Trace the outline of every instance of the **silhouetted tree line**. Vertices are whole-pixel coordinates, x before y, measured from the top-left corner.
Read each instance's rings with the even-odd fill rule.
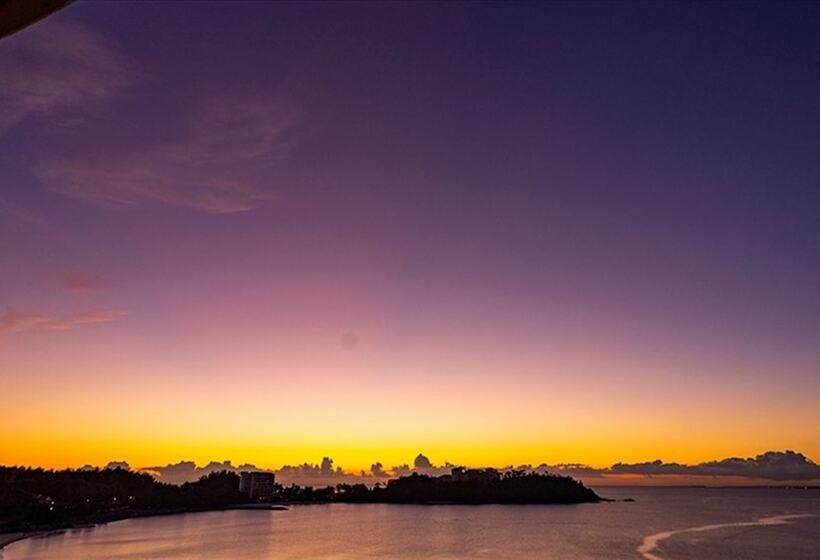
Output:
[[[57,527],[86,522],[104,521],[133,515],[226,507],[247,502],[247,498],[239,492],[239,476],[231,472],[216,472],[180,486],[159,482],[149,475],[120,469],[74,470],[52,471],[32,468],[0,467],[0,530],[17,530],[38,527]],[[570,477],[514,471],[500,473],[492,469],[454,469],[453,474],[434,477],[414,473],[371,488],[363,484],[343,484],[319,488],[276,485],[272,501],[288,503],[309,502],[377,503],[552,504],[596,502],[601,500],[594,492]]]
[[[163,510],[186,510],[225,506],[242,502],[244,497],[238,492],[239,477],[234,472],[215,472],[196,481],[178,486],[159,482],[149,475],[120,469],[74,470],[51,471],[37,468],[0,467],[0,529],[12,530],[37,526],[57,526],[85,521],[103,520],[116,512]]]
[[[593,491],[571,477],[515,471],[500,473],[492,469],[462,471],[461,476],[449,475],[434,477],[414,473],[408,476],[390,480],[385,486],[377,485],[371,489],[362,484],[337,486],[334,499],[341,502],[420,503],[499,504],[563,504],[597,502],[601,500]]]
[[[522,504],[570,504],[602,501],[600,497],[580,482],[567,476],[532,473],[520,470],[499,472],[494,469],[455,469],[453,474],[434,477],[416,473],[388,481],[386,485],[378,484],[371,488],[364,484],[340,484],[334,487],[311,488],[293,485],[289,487],[277,487],[277,498],[284,502],[397,503]]]

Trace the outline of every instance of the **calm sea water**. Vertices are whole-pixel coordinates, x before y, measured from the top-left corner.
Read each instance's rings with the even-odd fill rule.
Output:
[[[746,489],[604,489],[597,489],[601,495],[613,498],[633,497],[637,501],[571,506],[465,506],[331,505],[294,506],[288,511],[228,511],[126,520],[97,527],[14,543],[0,555],[5,560],[111,560],[402,559],[412,560],[511,559],[694,559],[703,560],[764,559],[820,560],[820,490]]]

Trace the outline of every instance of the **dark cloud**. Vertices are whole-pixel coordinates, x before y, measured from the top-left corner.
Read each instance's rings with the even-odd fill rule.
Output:
[[[447,462],[441,466],[434,465],[428,457],[420,453],[414,460],[414,467],[412,471],[420,474],[424,474],[432,476],[439,476],[443,474],[449,474],[452,469],[457,465]]]
[[[320,464],[315,464],[305,463],[295,466],[284,465],[279,472],[283,474],[293,474],[294,476],[313,477],[332,477],[335,475],[342,475],[343,472],[341,468],[334,469],[333,460],[324,456]]]
[[[298,465],[286,465],[278,470],[265,470],[251,464],[233,465],[231,461],[211,462],[202,467],[198,467],[194,461],[182,461],[178,463],[161,466],[146,467],[138,470],[150,474],[161,481],[176,484],[197,480],[201,477],[217,471],[241,472],[246,470],[272,472],[277,475],[277,482],[286,485],[293,484],[317,486],[333,485],[344,482],[356,482],[363,476],[367,478],[367,474],[357,475],[344,472],[340,467],[334,467],[332,458],[324,457],[319,464],[305,463]]]
[[[717,461],[706,462],[695,465],[685,465],[677,463],[666,463],[660,460],[634,464],[617,463],[607,471],[614,474],[638,474],[650,476],[665,475],[695,475],[719,477],[731,476],[778,481],[799,481],[820,479],[820,466],[800,453],[788,450],[783,452],[771,451],[749,458],[729,458]]]
[[[542,464],[530,469],[537,472],[551,472],[586,479],[611,479],[620,475],[651,477],[676,476],[723,478],[738,478],[762,481],[792,481],[796,482],[820,480],[820,467],[802,454],[789,450],[785,451],[769,451],[751,458],[730,458],[689,465],[659,460],[632,464],[618,463],[608,468],[597,468],[579,464],[558,464],[552,465]]]
[[[231,472],[252,471],[264,471],[251,464],[246,464],[234,466],[231,461],[225,461],[219,462],[213,461],[202,467],[198,467],[194,461],[181,461],[178,463],[160,466],[142,468],[137,470],[153,475],[158,481],[174,484],[181,484],[185,482],[191,482],[214,472],[227,471]]]
[[[320,464],[305,463],[294,466],[286,465],[277,471],[277,480],[284,485],[295,484],[313,486],[323,486],[357,482],[363,479],[369,479],[367,472],[358,475],[346,472],[340,467],[334,467],[334,460],[328,457],[324,457]]]
[[[393,475],[397,477],[406,476],[412,473],[414,471],[407,464],[403,464],[398,466],[394,466],[392,470]]]
[[[266,471],[276,473],[278,483],[286,485],[295,484],[319,487],[344,483],[360,483],[372,484],[378,481],[416,472],[430,475],[448,474],[453,465],[447,463],[443,466],[435,466],[425,457],[421,455],[420,467],[411,469],[406,464],[389,470],[380,462],[373,462],[369,472],[361,471],[357,474],[345,471],[342,467],[334,465],[333,458],[325,457],[317,464],[307,462],[297,465],[286,465],[279,469]],[[212,472],[225,470],[238,473],[243,470],[262,470],[253,465],[234,466],[231,461],[213,462],[200,468],[192,461],[182,461],[178,463],[161,466],[146,467],[139,470],[150,474],[161,481],[177,484],[195,480]]]
[[[547,473],[550,472],[579,478],[590,477],[597,477],[609,472],[609,469],[600,469],[581,464],[572,463],[554,464],[553,465],[541,464],[536,467],[530,468],[524,468],[524,470],[531,470],[535,472]]]
[[[418,470],[425,470],[433,468],[433,466],[429,458],[422,454],[419,454],[414,461],[414,468]]]
[[[377,462],[372,464],[370,470],[372,476],[376,478],[388,478],[392,475],[383,469],[383,465],[381,462]]]
[[[102,469],[114,470],[116,469],[131,470],[130,463],[123,461],[111,461]],[[84,471],[92,471],[97,470],[100,468],[90,464],[86,464],[77,470]]]

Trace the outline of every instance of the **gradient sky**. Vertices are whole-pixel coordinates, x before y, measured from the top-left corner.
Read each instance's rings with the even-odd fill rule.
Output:
[[[0,42],[0,307],[0,463],[64,467],[122,459],[134,465],[225,459],[271,467],[329,456],[346,468],[407,463],[420,451],[438,459],[476,465],[567,461],[596,465],[656,459],[689,462],[789,448],[820,460],[820,54],[818,5],[810,3],[355,4],[80,2]]]

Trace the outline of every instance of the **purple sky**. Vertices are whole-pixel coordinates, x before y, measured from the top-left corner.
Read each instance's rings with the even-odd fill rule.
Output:
[[[790,446],[820,457],[820,156],[820,43],[817,39],[820,11],[813,3],[551,3],[401,4],[80,2],[0,43],[0,304],[10,308],[0,322],[0,366],[21,409],[8,412],[36,428],[16,431],[6,462],[70,463],[102,445],[108,434],[94,431],[72,451],[37,454],[21,441],[50,441],[36,426],[63,417],[69,426],[88,428],[94,422],[41,391],[61,381],[79,394],[130,395],[157,423],[141,427],[91,398],[87,406],[127,434],[121,458],[144,465],[224,453],[266,466],[305,459],[298,454],[323,449],[348,462],[405,457],[420,445],[460,462],[650,461],[653,448],[686,462]],[[293,395],[296,427],[234,448],[230,428],[208,439],[201,426],[222,420],[220,406],[247,422],[285,423],[261,401],[247,404],[228,387],[244,384]],[[149,453],[139,431],[169,433],[168,448]],[[197,440],[186,456],[173,455],[173,438]],[[685,432],[695,423],[716,430],[704,441]],[[174,396],[188,403],[184,419],[175,418]],[[345,418],[337,430],[311,418]],[[378,428],[371,429],[363,412],[370,405]]]

